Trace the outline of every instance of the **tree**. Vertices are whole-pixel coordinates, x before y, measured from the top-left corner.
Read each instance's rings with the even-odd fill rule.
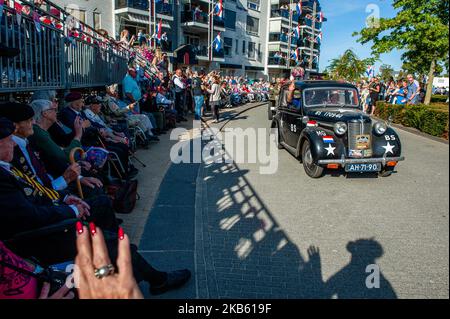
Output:
[[[380,66],[380,78],[385,82],[387,82],[394,78],[394,70],[391,65],[384,64]]]
[[[330,78],[336,80],[344,79],[351,82],[358,81],[367,70],[367,66],[373,64],[374,60],[373,58],[363,59],[359,59],[358,56],[351,50],[349,49],[344,52],[344,54],[330,61],[330,64],[327,68],[327,72]]]
[[[438,64],[448,62],[449,38],[449,0],[393,0],[393,7],[398,11],[396,16],[392,18],[383,18],[358,32],[354,33],[355,36],[359,36],[358,42],[365,44],[372,41],[372,51],[375,56],[397,49],[406,50],[402,56],[402,60],[408,64],[408,69],[419,75],[428,74],[428,83],[425,104],[429,104],[431,99],[433,78]]]

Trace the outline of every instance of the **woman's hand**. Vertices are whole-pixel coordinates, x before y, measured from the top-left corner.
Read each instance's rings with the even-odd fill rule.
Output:
[[[75,280],[78,290],[79,299],[143,299],[143,296],[133,276],[131,257],[130,244],[128,236],[124,233],[122,228],[119,228],[118,237],[118,257],[116,263],[117,267],[116,272],[102,278],[97,278],[94,271],[95,269],[106,266],[112,263],[110,259],[102,231],[92,223],[90,225],[90,231],[80,223],[77,223],[77,247],[78,253],[75,260],[76,265],[75,274]]]
[[[102,182],[98,179],[93,177],[83,177],[80,181],[82,185],[84,185],[88,187],[93,188],[97,187],[102,188],[103,186]]]

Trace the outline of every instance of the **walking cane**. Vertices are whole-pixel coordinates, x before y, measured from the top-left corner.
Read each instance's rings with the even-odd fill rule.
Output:
[[[84,155],[84,150],[80,148],[75,148],[71,150],[70,155],[70,161],[72,164],[76,163],[75,156],[76,153],[80,153],[80,156],[83,157]],[[76,181],[77,184],[78,192],[80,196],[81,199],[84,199],[83,193],[80,180],[78,177]]]

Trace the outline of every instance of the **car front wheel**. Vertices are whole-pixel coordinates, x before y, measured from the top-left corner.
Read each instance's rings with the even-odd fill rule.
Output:
[[[324,171],[324,168],[315,164],[312,156],[311,149],[309,141],[305,141],[302,148],[302,160],[305,172],[307,173],[307,175],[313,178],[318,178],[322,176]]]

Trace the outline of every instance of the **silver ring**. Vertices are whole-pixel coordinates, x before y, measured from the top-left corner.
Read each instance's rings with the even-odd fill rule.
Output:
[[[115,270],[115,269],[114,265],[110,264],[107,265],[99,268],[95,268],[94,273],[96,278],[101,279],[110,275],[114,274]]]

